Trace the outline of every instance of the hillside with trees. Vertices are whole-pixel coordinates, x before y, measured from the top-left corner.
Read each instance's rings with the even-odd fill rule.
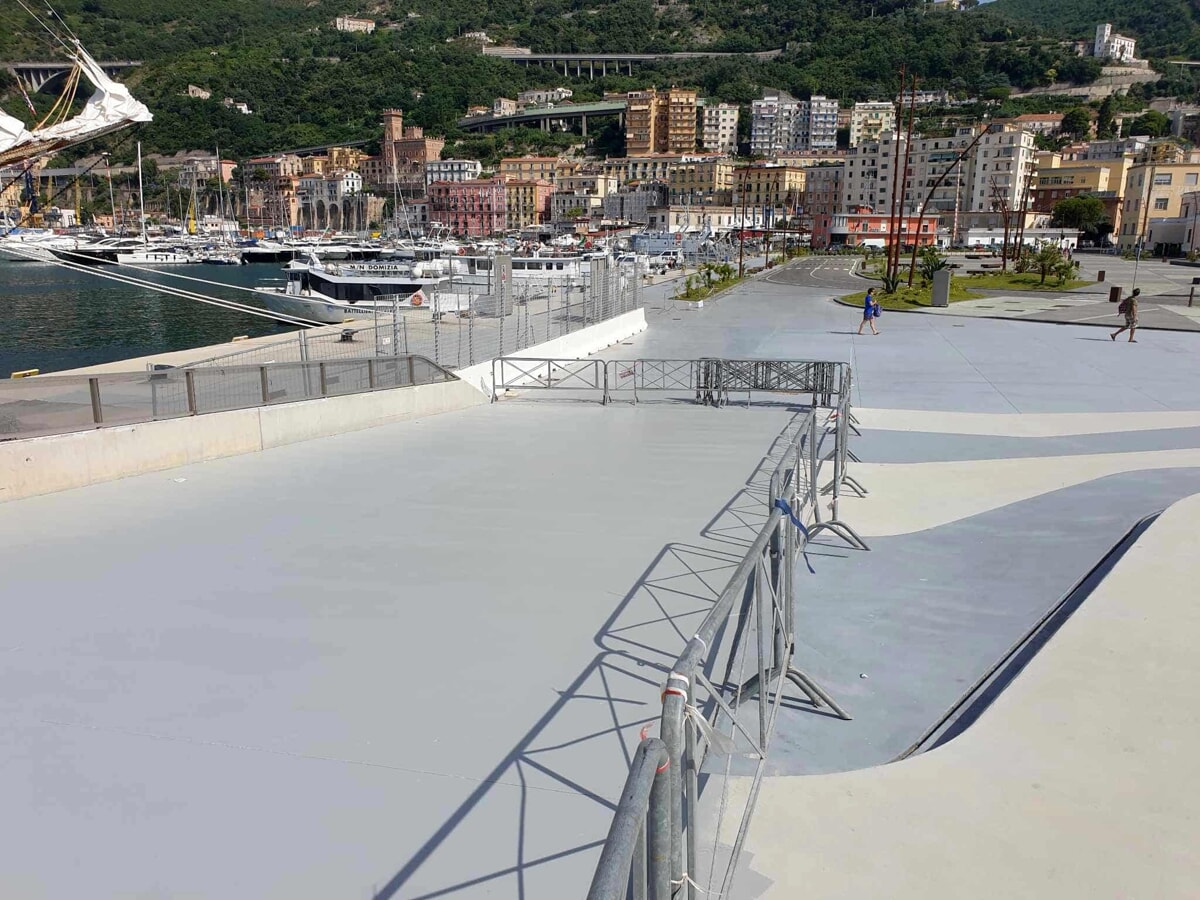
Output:
[[[687,0],[664,5],[650,0],[447,0],[433,7],[407,0],[356,7],[339,0],[54,0],[55,9],[97,57],[146,61],[127,81],[155,114],[155,122],[137,131],[147,151],[168,152],[215,144],[238,158],[269,150],[378,138],[380,109],[404,108],[407,121],[456,138],[456,121],[469,107],[534,86],[570,85],[577,100],[599,99],[604,92],[675,83],[693,85],[715,99],[747,105],[766,87],[783,88],[802,98],[819,92],[849,102],[895,96],[901,59],[925,88],[943,88],[957,95],[1003,99],[1010,91],[1066,81],[1083,84],[1094,79],[1100,66],[1032,25],[1016,23],[987,7],[961,12],[935,10],[919,0],[840,0],[836,4],[789,0],[744,5],[733,0]],[[744,57],[667,62],[589,82],[479,54],[477,45],[457,38],[470,30],[485,30],[496,39],[547,51],[785,50],[769,62]],[[7,4],[0,12],[0,59],[44,58],[52,51],[33,21]],[[374,16],[381,26],[371,35],[335,31],[334,17],[348,13]],[[484,155],[549,140],[527,134],[505,139],[471,138]],[[15,115],[29,117],[16,86],[0,84],[0,105]],[[243,115],[222,105],[225,96],[248,104],[254,115]],[[210,101],[186,97],[189,83],[213,92]],[[54,98],[38,96],[37,105],[47,109]],[[128,141],[115,152],[127,156]]]
[[[992,12],[1015,22],[1036,27],[1051,35],[1072,39],[1092,40],[1097,24],[1111,23],[1116,31],[1138,39],[1138,57],[1156,59],[1174,57],[1200,58],[1200,16],[1194,3],[1184,0],[1049,0],[996,0],[987,7]]]

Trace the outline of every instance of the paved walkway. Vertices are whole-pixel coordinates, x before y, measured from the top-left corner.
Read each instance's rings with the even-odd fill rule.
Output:
[[[1107,898],[1193,898],[1200,859],[1199,791],[1193,769],[1200,725],[1192,688],[1200,672],[1195,646],[1200,620],[1193,587],[1200,574],[1194,543],[1200,494],[1176,503],[1150,527],[1046,646],[978,721],[943,747],[901,763],[833,776],[773,778],[763,790],[735,897],[780,900],[795,898],[1055,897],[1063,900]],[[745,793],[744,778],[730,785],[734,802]]]
[[[22,896],[295,896],[560,898],[582,896],[638,733],[656,715],[663,670],[728,577],[757,521],[742,492],[791,414],[782,406],[724,408],[522,401],[500,404],[0,506],[1,611],[8,625],[0,642],[0,796],[6,797],[0,882]],[[789,709],[777,734],[778,759],[764,799],[797,773],[879,764],[909,743],[1139,517],[1199,488],[1194,336],[1164,331],[1118,347],[1082,328],[976,319],[885,314],[881,336],[855,336],[856,316],[829,299],[853,282],[840,259],[819,258],[770,273],[697,312],[656,305],[647,332],[609,352],[610,357],[719,355],[852,360],[864,420],[860,472],[873,494],[846,515],[873,531],[871,554],[820,547],[799,599],[803,663],[853,711],[853,724]],[[787,871],[759,866],[780,883]]]

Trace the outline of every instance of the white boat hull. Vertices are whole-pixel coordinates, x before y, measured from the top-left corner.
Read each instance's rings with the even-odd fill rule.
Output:
[[[177,265],[197,263],[199,259],[191,255],[170,251],[160,251],[148,250],[146,251],[122,252],[116,254],[117,263],[124,265]]]
[[[340,324],[349,319],[375,319],[375,309],[336,303],[326,300],[274,292],[263,291],[264,302],[269,310],[293,317],[324,324]]]

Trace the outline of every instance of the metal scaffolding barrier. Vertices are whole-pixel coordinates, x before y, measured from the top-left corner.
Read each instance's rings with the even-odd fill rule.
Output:
[[[745,393],[749,404],[754,393],[786,393],[811,395],[813,407],[833,407],[838,403],[850,401],[849,364],[841,362],[802,360],[766,360],[713,358],[675,359],[591,360],[503,356],[493,360],[493,400],[509,391],[532,389],[557,389],[598,393],[600,402],[606,404],[628,395],[636,404],[643,394],[654,392],[692,395],[697,402],[720,407],[728,404],[733,394]],[[586,380],[576,377],[585,363],[605,368]]]
[[[758,795],[785,685],[792,684],[811,704],[845,720],[851,718],[825,690],[796,664],[796,570],[814,533],[827,529],[861,551],[870,547],[838,517],[838,500],[843,484],[866,493],[846,472],[849,436],[855,432],[851,409],[852,376],[848,363],[737,361],[733,365],[701,366],[692,372],[723,379],[715,389],[799,384],[833,406],[814,406],[802,415],[769,479],[768,518],[714,605],[671,668],[663,691],[659,738],[645,738],[639,745],[588,893],[588,900],[668,900],[681,897],[728,896]],[[707,760],[724,758],[727,778],[734,755],[752,758],[755,769],[732,849],[719,873],[716,866],[717,847],[711,847],[713,869],[706,885],[701,885],[698,823],[699,773]],[[683,379],[682,370],[672,369],[666,381],[676,388]],[[822,468],[832,467],[833,478],[821,489]],[[828,519],[820,508],[825,493],[831,494]],[[663,361],[648,361],[650,373]],[[629,360],[608,365],[630,367]]]

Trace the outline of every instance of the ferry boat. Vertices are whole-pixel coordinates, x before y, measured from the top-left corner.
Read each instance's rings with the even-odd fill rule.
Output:
[[[286,279],[283,287],[257,288],[269,310],[317,322],[337,325],[349,318],[373,318],[380,314],[391,314],[397,307],[411,308],[431,305],[451,283],[448,277],[418,275],[407,265],[338,266],[325,264],[311,255],[305,263],[293,262],[284,269]],[[457,311],[459,302],[448,298],[438,304]]]

